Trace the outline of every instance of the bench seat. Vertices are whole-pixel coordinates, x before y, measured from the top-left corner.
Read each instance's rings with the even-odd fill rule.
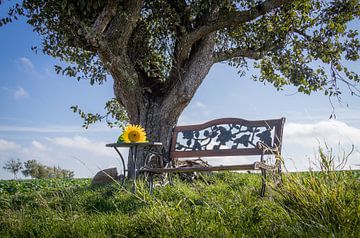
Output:
[[[139,171],[142,172],[147,172],[159,174],[164,173],[170,173],[168,172],[175,173],[196,172],[209,171],[213,171],[238,170],[255,170],[256,168],[256,163],[252,163],[254,164],[233,165],[225,165],[206,167],[186,167],[166,168],[144,168]]]

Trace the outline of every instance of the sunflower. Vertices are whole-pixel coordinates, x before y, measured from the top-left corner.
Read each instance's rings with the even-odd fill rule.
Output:
[[[126,126],[124,130],[122,135],[119,137],[119,141],[122,141],[126,143],[137,142],[147,142],[146,138],[146,134],[145,129],[141,127],[142,126],[129,124],[130,125]]]

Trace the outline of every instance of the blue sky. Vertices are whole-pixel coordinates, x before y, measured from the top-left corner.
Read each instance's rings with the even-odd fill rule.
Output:
[[[86,111],[102,112],[105,102],[114,96],[111,77],[102,85],[91,86],[89,82],[56,75],[53,67],[58,61],[41,53],[36,54],[29,48],[40,43],[40,37],[31,28],[22,21],[18,21],[0,28],[0,167],[10,158],[19,158],[23,161],[34,159],[48,165],[58,165],[64,168],[74,170],[77,177],[90,177],[100,169],[118,166],[115,152],[105,147],[105,143],[114,142],[120,133],[119,129],[108,129],[105,124],[98,124],[85,131],[81,126],[83,121],[69,109],[71,105],[78,105]],[[345,89],[341,104],[334,100],[337,120],[328,120],[332,110],[328,98],[319,93],[309,96],[297,93],[295,88],[289,87],[280,92],[270,85],[252,81],[249,76],[255,71],[250,71],[243,78],[236,74],[237,70],[224,64],[218,64],[213,67],[190,104],[180,117],[179,125],[199,123],[222,117],[238,117],[248,119],[266,119],[286,117],[287,121],[284,133],[283,155],[289,170],[306,170],[309,166],[309,159],[315,161],[314,151],[320,143],[325,141],[339,153],[343,150],[349,150],[352,144],[356,147],[348,163],[352,168],[356,168],[356,164],[360,164],[360,98],[352,97]],[[11,174],[1,168],[0,179],[12,178]],[[215,159],[216,163],[234,163],[234,157],[222,160]],[[359,69],[359,61],[350,65],[354,69]]]

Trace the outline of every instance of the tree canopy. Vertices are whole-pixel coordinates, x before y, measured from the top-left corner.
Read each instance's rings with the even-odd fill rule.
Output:
[[[339,90],[335,81],[349,79],[348,84],[353,91],[352,82],[359,82],[358,74],[350,71],[342,64],[343,60],[358,61],[360,44],[357,30],[347,28],[347,23],[358,18],[360,9],[358,0],[337,0],[333,1],[315,0],[307,0],[297,1],[293,0],[199,1],[168,1],[164,0],[152,1],[104,1],[100,0],[80,1],[25,0],[22,4],[17,4],[9,10],[9,15],[3,18],[1,23],[5,24],[20,15],[28,17],[28,21],[43,38],[41,48],[44,53],[72,64],[65,68],[56,65],[56,71],[66,75],[89,79],[91,84],[103,82],[106,78],[106,64],[112,63],[99,59],[99,51],[107,45],[115,47],[109,56],[115,59],[123,53],[127,54],[128,58],[137,74],[142,74],[142,86],[144,90],[154,91],[158,94],[164,93],[175,83],[172,76],[183,68],[199,40],[211,33],[216,33],[213,63],[225,61],[242,70],[246,69],[247,59],[257,60],[255,66],[261,70],[255,78],[261,81],[268,81],[278,88],[290,84],[296,86],[300,92],[308,93],[321,89],[327,94],[338,94]],[[331,66],[330,73],[317,64],[321,62]],[[127,78],[130,82],[134,77]]]

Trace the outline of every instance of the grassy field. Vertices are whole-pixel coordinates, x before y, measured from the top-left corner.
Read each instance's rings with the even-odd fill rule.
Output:
[[[116,185],[91,188],[89,179],[4,181],[0,181],[0,237],[359,237],[360,231],[360,172],[329,172],[284,174],[282,186],[269,190],[264,198],[259,196],[260,176],[256,174],[239,174],[230,172],[208,175],[192,184],[177,181],[175,186],[168,186],[156,188],[154,195],[150,196],[144,183],[138,184],[138,191],[135,195]]]

